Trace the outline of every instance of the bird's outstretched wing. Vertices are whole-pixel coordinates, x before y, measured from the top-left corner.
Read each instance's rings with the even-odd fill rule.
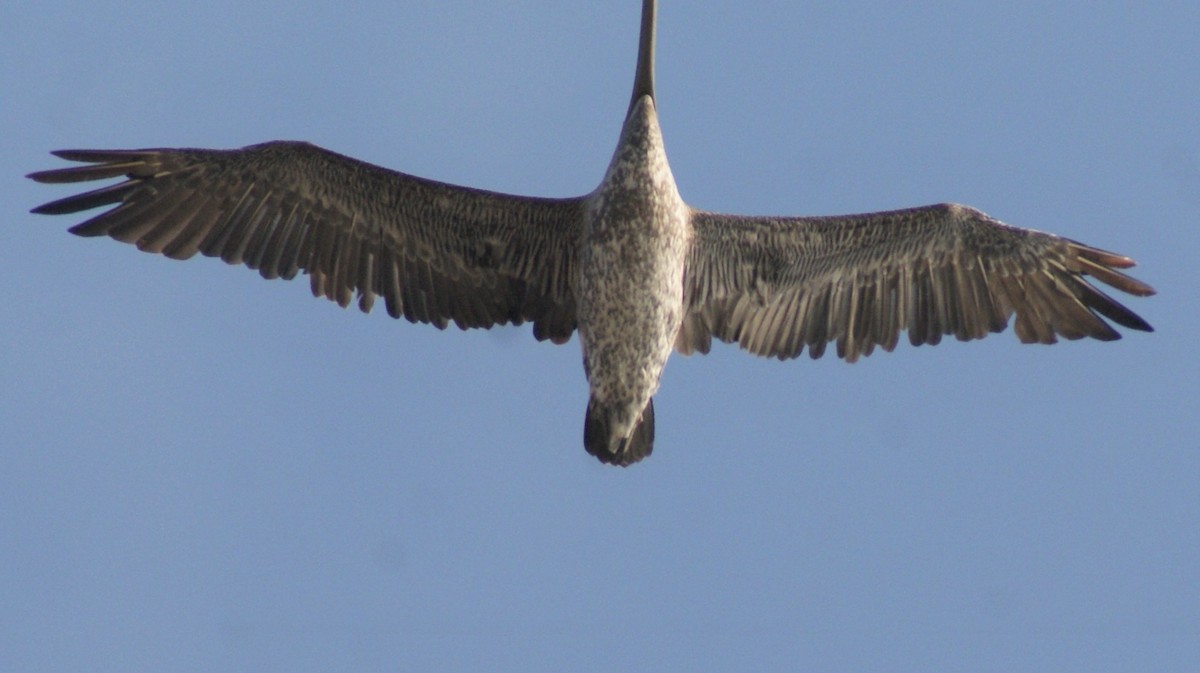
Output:
[[[904,329],[913,345],[938,343],[943,335],[953,334],[960,340],[976,339],[1004,329],[1010,316],[1016,313],[1015,333],[1022,342],[1055,343],[1056,337],[1112,340],[1121,337],[1103,318],[1132,329],[1151,331],[1150,324],[1088,282],[1086,276],[1138,297],[1154,294],[1153,288],[1116,270],[1135,265],[1131,259],[1050,234],[1011,227],[963,205],[943,204],[905,210],[848,216],[783,218],[735,216],[693,211],[694,236],[685,279],[685,320],[676,348],[684,353],[709,351],[712,337],[735,343],[755,354],[783,359],[797,357],[806,345],[812,358],[821,357],[828,342],[837,342],[837,355],[851,362],[879,347],[892,351]]]
[[[62,215],[104,206],[116,206],[70,229],[81,236],[106,236],[183,260],[199,253],[257,269],[264,278],[293,278],[300,270],[310,275],[313,293],[347,306],[356,293],[361,310],[369,311],[376,296],[384,298],[389,315],[445,327],[450,320],[462,328],[532,321],[537,338],[566,342],[576,325],[575,304],[570,279],[576,256],[573,244],[582,218],[582,199],[546,199],[512,196],[440,183],[384,169],[301,142],[272,142],[236,150],[171,149],[58,151],[57,157],[89,164],[30,174],[36,182],[67,183],[126,177],[123,182],[45,204],[32,212]]]

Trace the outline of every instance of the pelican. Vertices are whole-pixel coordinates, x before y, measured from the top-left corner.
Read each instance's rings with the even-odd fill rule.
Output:
[[[756,217],[721,214],[693,208],[682,200],[669,167],[657,116],[654,83],[656,0],[643,0],[634,87],[615,152],[599,186],[588,195],[556,199],[509,195],[437,182],[371,165],[304,142],[271,142],[235,149],[61,150],[52,154],[84,165],[37,172],[27,176],[42,183],[73,183],[124,177],[123,181],[36,207],[34,213],[64,214],[112,206],[69,230],[81,236],[105,236],[180,260],[198,253],[255,269],[266,279],[309,275],[313,294],[369,312],[379,296],[390,316],[445,328],[451,321],[461,329],[530,322],[535,338],[564,344],[577,329],[590,393],[584,425],[584,448],[603,463],[627,466],[651,454],[654,438],[653,398],[670,353],[708,353],[714,337],[760,356],[819,358],[834,341],[838,356],[848,361],[895,347],[903,330],[913,345],[937,344],[945,334],[967,341],[1003,330],[1015,314],[1015,334],[1023,343],[1055,343],[1057,338],[1115,340],[1121,336],[1106,319],[1132,330],[1153,331],[1148,323],[1089,282],[1089,278],[1135,296],[1152,296],[1154,288],[1119,271],[1135,265],[1130,258],[1051,234],[1009,226],[970,207],[950,203],[868,214],[809,217]]]

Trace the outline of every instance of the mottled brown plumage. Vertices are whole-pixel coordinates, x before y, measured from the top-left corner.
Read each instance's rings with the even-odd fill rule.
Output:
[[[707,352],[714,337],[767,357],[821,356],[829,342],[846,361],[895,347],[903,330],[914,345],[938,343],[944,334],[969,341],[1003,329],[1015,314],[1015,332],[1022,342],[1053,343],[1057,337],[1114,340],[1120,336],[1104,319],[1135,330],[1152,331],[1145,321],[1091,284],[1088,277],[1138,297],[1154,294],[1153,288],[1118,271],[1134,265],[1128,258],[1045,233],[1011,227],[969,207],[947,204],[871,214],[824,217],[748,217],[696,211],[680,198],[668,164],[657,117],[653,80],[655,1],[644,0],[637,73],[621,139],[601,185],[588,195],[563,200],[515,196],[450,185],[381,168],[304,143],[274,142],[237,149],[62,150],[55,155],[87,165],[33,173],[37,182],[70,183],[124,177],[123,182],[42,205],[33,212],[62,215],[107,206],[113,207],[71,229],[76,235],[109,237],[181,260],[199,253],[257,269],[265,279],[309,274],[313,292],[345,306],[355,299],[365,312],[381,297],[390,315],[443,327],[452,322],[462,329],[532,321],[534,336],[563,344],[578,327],[591,394],[585,424],[585,448],[605,463],[627,465],[650,455],[654,438],[653,397],[670,351]]]

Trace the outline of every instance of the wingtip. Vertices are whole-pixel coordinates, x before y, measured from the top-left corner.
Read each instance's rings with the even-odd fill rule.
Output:
[[[54,184],[71,181],[70,176],[80,167],[68,167],[31,172],[25,175],[26,178],[44,184]],[[83,162],[98,162],[97,156],[110,153],[102,151],[66,149],[67,150],[54,150],[49,153],[56,157],[70,161]]]
[[[53,183],[53,175],[57,169],[53,169],[49,170],[37,171],[26,174],[25,178],[30,179],[36,182],[46,184]]]
[[[1082,243],[1078,241],[1068,239],[1071,245],[1079,255],[1092,261],[1106,265],[1115,268],[1130,268],[1136,266],[1136,262],[1132,258]]]
[[[1151,286],[1116,269],[1128,269],[1137,265],[1132,258],[1083,244],[1076,241],[1070,241],[1069,246],[1076,260],[1073,271],[1090,275],[1102,282],[1134,296],[1144,297],[1156,294],[1156,290]]]
[[[78,197],[72,196],[42,204],[30,210],[31,213],[42,215],[61,215],[77,212],[81,209],[75,206]]]
[[[146,150],[84,149],[62,149],[49,152],[54,156],[65,160],[77,162],[88,162],[92,163],[126,159],[132,156],[138,156],[146,153]]]
[[[1137,320],[1131,320],[1131,324],[1124,324],[1125,327],[1139,331],[1150,333],[1155,331],[1151,325],[1139,316],[1133,313],[1133,317]]]

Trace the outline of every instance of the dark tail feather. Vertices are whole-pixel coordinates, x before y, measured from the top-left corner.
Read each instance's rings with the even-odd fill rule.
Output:
[[[649,401],[631,435],[627,438],[615,437],[610,428],[610,415],[607,409],[600,407],[592,397],[588,403],[584,432],[584,444],[588,453],[598,458],[602,463],[618,465],[624,467],[641,460],[652,453],[654,434],[654,419],[653,400]]]

